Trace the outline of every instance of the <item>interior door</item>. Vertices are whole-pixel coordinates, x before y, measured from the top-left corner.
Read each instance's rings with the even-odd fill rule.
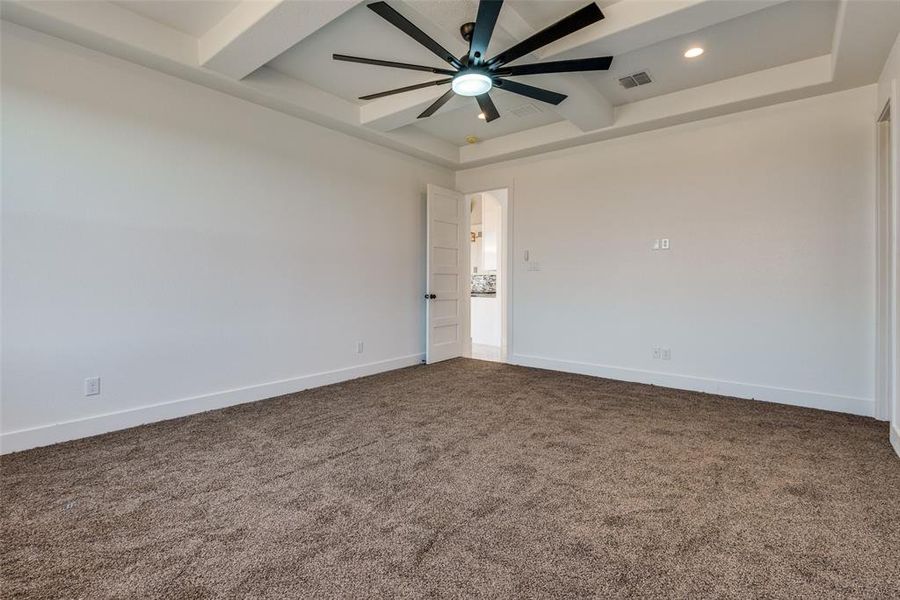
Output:
[[[465,294],[467,290],[467,239],[468,215],[463,194],[433,185],[427,185],[427,247],[426,336],[426,362],[429,364],[463,355],[463,341],[465,320],[468,313]]]

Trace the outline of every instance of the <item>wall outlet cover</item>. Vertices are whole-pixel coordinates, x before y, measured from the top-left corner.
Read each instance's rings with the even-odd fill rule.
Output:
[[[100,377],[90,377],[85,379],[84,384],[84,395],[89,396],[100,395]]]

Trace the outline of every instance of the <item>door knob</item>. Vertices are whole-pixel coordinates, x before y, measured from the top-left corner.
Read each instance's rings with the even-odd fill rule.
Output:
[[[436,295],[434,294],[427,294],[426,292],[425,297],[425,299],[436,299]]]

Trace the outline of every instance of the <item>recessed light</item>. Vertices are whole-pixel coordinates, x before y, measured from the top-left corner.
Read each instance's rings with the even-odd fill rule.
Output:
[[[704,49],[700,47],[694,47],[687,50],[683,55],[687,58],[696,58],[704,53]]]
[[[478,119],[485,120],[485,116],[483,112],[478,114]]]

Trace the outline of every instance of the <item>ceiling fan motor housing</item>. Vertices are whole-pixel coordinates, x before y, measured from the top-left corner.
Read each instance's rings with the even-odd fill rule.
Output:
[[[460,33],[463,39],[467,42],[471,42],[472,37],[475,27],[475,22],[467,22],[460,26]]]

